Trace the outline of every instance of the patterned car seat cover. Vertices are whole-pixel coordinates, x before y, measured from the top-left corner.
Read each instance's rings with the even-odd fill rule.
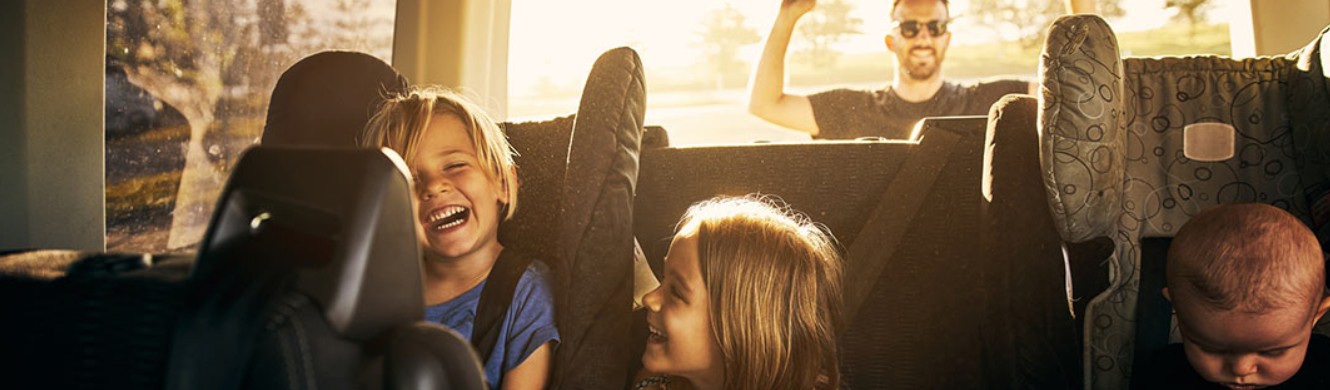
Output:
[[[1312,203],[1325,198],[1330,125],[1324,75],[1320,68],[1319,39],[1302,50],[1283,56],[1237,59],[1208,56],[1177,58],[1120,58],[1113,32],[1101,18],[1089,14],[1063,17],[1052,25],[1040,66],[1042,89],[1039,123],[1041,171],[1055,224],[1064,241],[1081,242],[1105,235],[1113,240],[1117,249],[1109,259],[1110,288],[1090,301],[1086,313],[1084,361],[1087,389],[1119,389],[1127,387],[1133,359],[1137,295],[1159,293],[1140,290],[1140,239],[1147,237],[1171,237],[1192,215],[1221,203],[1264,202],[1285,209],[1313,227],[1324,224],[1324,218],[1312,218]],[[1187,124],[1217,122],[1233,126],[1235,134],[1234,157],[1213,163],[1191,160],[1183,154],[1183,129]]]

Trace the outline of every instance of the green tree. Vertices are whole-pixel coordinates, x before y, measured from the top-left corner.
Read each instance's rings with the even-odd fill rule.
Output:
[[[854,6],[843,0],[832,0],[820,3],[808,14],[803,17],[798,28],[800,34],[806,44],[804,48],[796,52],[796,58],[816,69],[827,69],[835,65],[840,54],[831,47],[847,36],[861,33],[862,19],[850,16]]]
[[[1055,19],[1067,13],[1062,0],[971,0],[969,8],[972,12],[964,17],[972,19],[979,25],[988,27],[996,33],[1003,31],[1016,31],[1021,45],[1025,50],[1033,50],[1042,46],[1047,29]],[[1120,5],[1120,0],[1099,0],[1100,15],[1106,18],[1124,16],[1124,11]]]
[[[254,132],[253,126],[237,126],[232,120],[239,115],[253,114],[271,89],[274,75],[293,60],[295,55],[287,41],[291,35],[284,26],[291,23],[301,9],[285,5],[288,0],[262,0],[255,2],[239,2],[232,0],[111,0],[107,8],[107,56],[124,65],[127,78],[162,102],[178,110],[188,123],[189,133],[184,165],[172,218],[168,248],[177,248],[192,244],[199,239],[226,173],[238,153],[226,142],[234,138],[233,132]],[[252,143],[253,135],[242,137]]]
[[[710,12],[704,20],[702,29],[699,34],[704,53],[703,62],[714,77],[717,89],[730,85],[736,78],[742,80],[746,78],[748,64],[739,57],[738,52],[741,48],[760,42],[761,38],[756,29],[747,25],[743,14],[728,4]]]

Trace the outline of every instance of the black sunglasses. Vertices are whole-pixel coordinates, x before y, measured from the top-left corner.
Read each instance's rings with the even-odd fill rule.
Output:
[[[908,39],[915,38],[921,31],[923,27],[926,27],[931,35],[935,37],[939,36],[947,32],[947,26],[948,22],[944,20],[933,20],[925,23],[913,21],[897,21],[893,22],[893,28],[899,29],[903,37]]]

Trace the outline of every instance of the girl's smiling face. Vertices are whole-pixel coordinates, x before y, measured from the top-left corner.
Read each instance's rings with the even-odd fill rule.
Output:
[[[506,198],[506,190],[480,166],[475,148],[462,122],[455,115],[434,115],[410,163],[416,183],[418,207],[418,219],[423,235],[420,239],[427,259],[456,259],[475,253],[484,248],[498,245],[497,234],[501,201]]]
[[[642,359],[644,368],[652,372],[669,374],[686,378],[695,383],[720,383],[724,372],[722,357],[711,323],[710,298],[702,275],[698,252],[696,223],[684,227],[673,239],[666,257],[662,284],[642,299],[649,310],[647,320],[650,330],[647,345]]]

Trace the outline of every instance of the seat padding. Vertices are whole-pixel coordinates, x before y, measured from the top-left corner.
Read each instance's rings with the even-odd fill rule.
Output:
[[[638,54],[630,48],[620,47],[605,52],[594,63],[583,90],[568,148],[568,157],[560,208],[563,218],[559,233],[561,270],[555,273],[559,324],[562,343],[557,351],[553,383],[557,387],[582,388],[621,388],[626,386],[632,361],[631,346],[633,259],[633,207],[637,190],[646,100],[645,72]]]
[[[650,263],[658,273],[678,219],[692,203],[720,195],[735,196],[756,193],[778,196],[793,208],[809,215],[811,219],[828,227],[840,243],[852,242],[877,202],[878,198],[902,163],[910,144],[902,142],[827,141],[807,144],[760,144],[733,146],[663,148],[644,150],[642,157],[641,181],[636,211],[635,230]]]
[[[499,224],[499,241],[504,244],[541,257],[557,255],[560,246],[558,234],[561,218],[560,202],[568,157],[568,146],[574,120],[572,115],[545,121],[512,123],[500,123],[512,147],[517,152],[513,162],[517,167],[519,187],[519,205],[512,219]]]
[[[1106,235],[1111,229],[1100,221],[1113,220],[1119,211],[1123,173],[1122,154],[1126,149],[1126,118],[1122,106],[1124,77],[1115,36],[1104,20],[1094,15],[1073,15],[1059,18],[1050,29],[1038,72],[1042,78],[1042,110],[1039,114],[1041,170],[1046,176],[1045,186],[1057,224],[1056,228],[1067,241],[1080,242],[1095,236]]]
[[[1079,385],[1081,377],[1079,339],[1074,313],[1079,314],[1071,303],[1074,298],[1092,296],[1100,291],[1073,295],[1066,283],[1082,288],[1095,284],[1068,278],[1067,271],[1079,269],[1081,264],[1069,264],[1075,257],[1064,257],[1062,243],[1054,227],[1042,184],[1037,137],[1032,127],[1040,110],[1037,99],[1027,95],[1007,95],[991,107],[985,141],[985,162],[983,166],[983,222],[980,244],[985,257],[986,309],[981,324],[986,348],[986,382],[993,388],[1071,388]]]
[[[638,154],[642,144],[645,107],[645,76],[639,56],[630,48],[622,47],[607,51],[598,58],[588,77],[577,114],[544,121],[501,124],[515,152],[519,184],[519,206],[513,218],[500,224],[499,239],[506,247],[517,248],[549,264],[553,273],[561,345],[556,351],[551,384],[557,388],[625,388],[634,360],[631,356],[631,300],[633,252],[632,209],[637,186]]]

